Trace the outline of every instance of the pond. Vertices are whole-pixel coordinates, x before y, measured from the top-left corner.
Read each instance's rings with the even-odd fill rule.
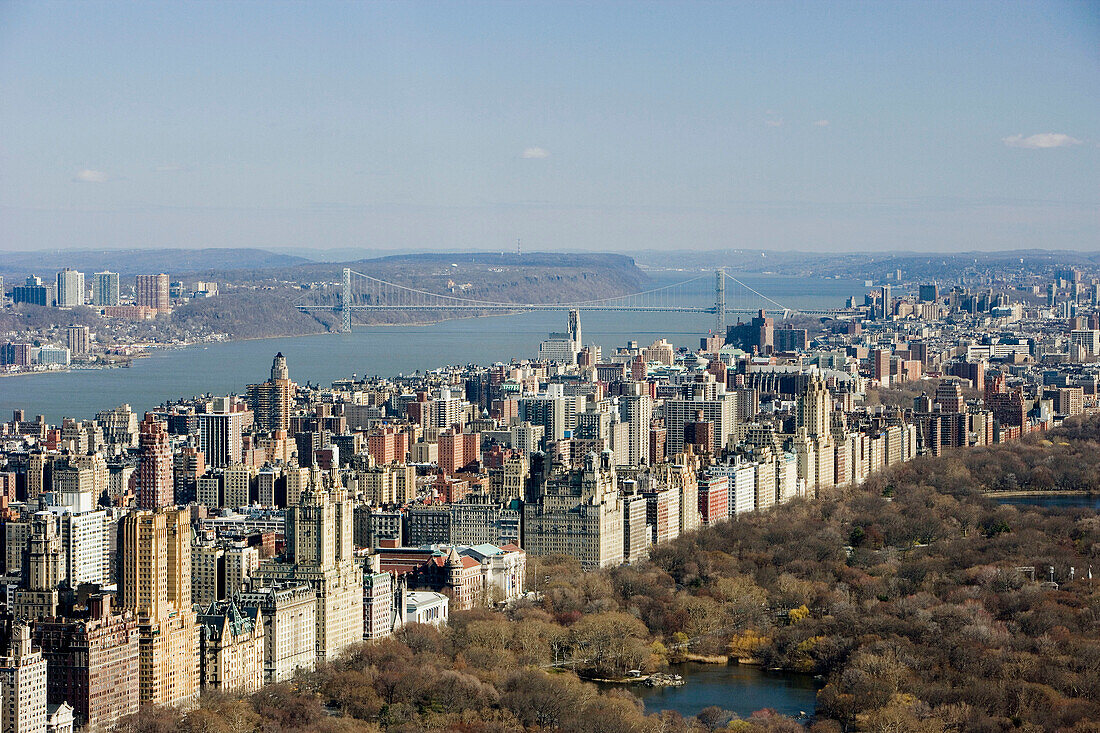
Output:
[[[647,714],[671,709],[686,717],[692,717],[705,708],[715,706],[732,711],[744,718],[761,709],[770,708],[790,717],[813,714],[816,703],[816,695],[823,683],[811,675],[767,671],[753,665],[726,665],[689,662],[670,665],[668,673],[681,675],[687,683],[683,686],[650,688],[642,685],[600,683],[600,688],[622,687],[642,698]]]
[[[1100,495],[1084,495],[1080,494],[1074,495],[1060,494],[1038,495],[1032,495],[1001,497],[993,496],[994,500],[1000,503],[1021,506],[1032,506],[1048,508],[1084,508],[1096,510],[1100,510]]]

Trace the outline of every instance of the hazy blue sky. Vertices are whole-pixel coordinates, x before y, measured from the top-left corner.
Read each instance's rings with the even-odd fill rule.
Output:
[[[519,237],[526,249],[768,248],[889,249],[1100,248],[1100,3],[869,3],[192,3],[0,2],[0,249],[178,246],[210,246],[513,249]]]

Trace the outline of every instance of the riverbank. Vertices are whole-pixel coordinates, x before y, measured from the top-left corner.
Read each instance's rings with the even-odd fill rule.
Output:
[[[8,371],[0,372],[0,377],[16,377],[38,375],[52,375],[79,372],[91,372],[112,369],[131,367],[135,360],[147,357],[151,354],[148,351],[125,356],[110,361],[89,363],[79,363],[67,365],[38,365],[46,368],[35,368],[17,371]]]

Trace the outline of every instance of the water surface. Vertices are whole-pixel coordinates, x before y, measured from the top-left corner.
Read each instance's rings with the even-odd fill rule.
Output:
[[[628,689],[643,700],[647,714],[671,709],[686,717],[694,716],[706,707],[715,706],[732,711],[744,718],[761,709],[770,708],[790,717],[813,714],[816,703],[816,694],[822,683],[811,675],[790,673],[770,672],[753,665],[725,665],[688,662],[669,666],[669,673],[682,675],[686,681],[684,686],[650,688],[639,685],[623,685],[601,684],[602,688],[621,687]]]
[[[358,326],[349,334],[330,334],[231,342],[156,351],[151,357],[135,360],[131,368],[44,373],[0,378],[0,419],[7,419],[13,409],[24,408],[29,415],[44,414],[50,422],[59,423],[62,417],[91,418],[97,411],[128,403],[140,412],[175,398],[206,394],[242,393],[247,384],[266,380],[275,352],[285,353],[292,380],[325,385],[352,375],[393,375],[433,369],[449,364],[486,363],[536,357],[539,342],[551,331],[566,330],[566,313],[533,312],[447,321],[420,326]],[[701,313],[648,313],[580,311],[584,344],[596,343],[609,351],[633,339],[646,345],[663,336],[678,346],[698,347],[700,337],[715,329],[715,316]],[[758,275],[738,278],[787,306],[819,309],[843,307],[845,298],[863,291],[861,282]],[[713,278],[703,278],[670,298],[673,305],[713,305]],[[728,307],[749,307],[758,301],[728,282],[727,301]],[[653,279],[659,285],[679,282],[697,273],[665,273]]]
[[[1015,505],[1024,507],[1031,506],[1050,508],[1084,508],[1096,510],[1100,510],[1100,495],[1058,495],[1032,495],[1013,497],[993,497],[998,503]]]

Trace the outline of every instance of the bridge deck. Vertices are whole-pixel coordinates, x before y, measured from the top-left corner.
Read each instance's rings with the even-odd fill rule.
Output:
[[[586,306],[582,304],[502,304],[498,305],[350,305],[347,310],[404,311],[491,311],[511,312],[534,311],[566,311],[570,310],[591,311],[645,312],[672,312],[714,314],[718,311],[713,307],[677,306],[618,306],[600,305]],[[800,313],[807,315],[831,315],[844,312],[844,309],[822,310],[790,309],[765,309],[766,314]],[[341,306],[315,305],[299,305],[295,307],[303,311],[313,310],[342,311]],[[734,314],[756,314],[760,309],[726,308],[723,312]]]

